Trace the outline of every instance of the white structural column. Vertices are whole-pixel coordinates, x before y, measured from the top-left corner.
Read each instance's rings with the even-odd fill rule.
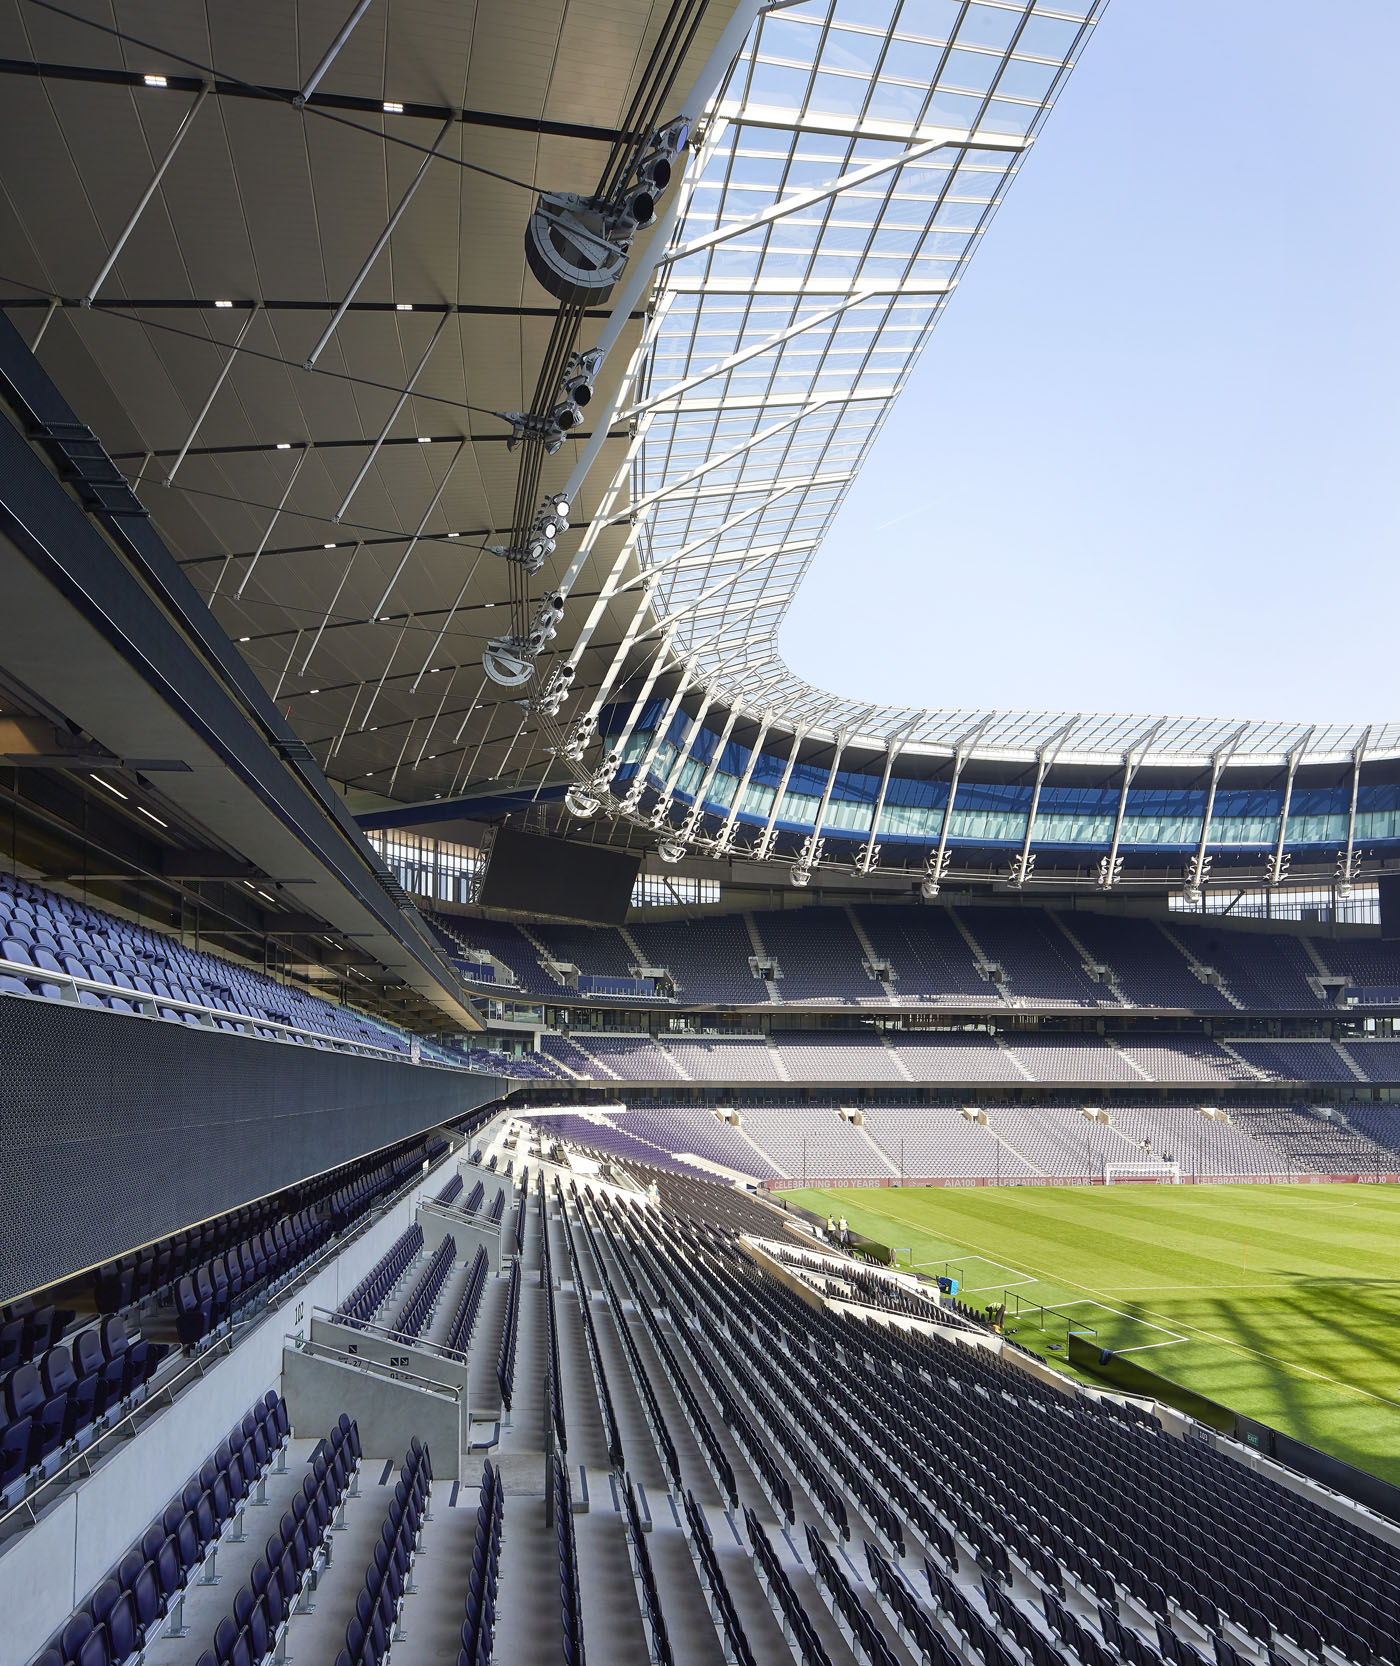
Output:
[[[1124,771],[1115,816],[1109,852],[1106,858],[1101,862],[1098,882],[1101,889],[1110,889],[1116,883],[1119,851],[1129,792],[1134,778],[1153,741],[1165,723],[1166,719],[1158,719],[1123,755]]]
[[[1355,860],[1354,856],[1355,834],[1361,768],[1371,733],[1369,725],[1353,750],[1351,790],[1348,817],[1346,846],[1344,856],[1340,865],[1338,892],[1343,897],[1349,894],[1351,883],[1355,876]]]
[[[843,728],[836,736],[832,760],[818,807],[815,813],[811,833],[806,840],[793,872],[794,882],[806,884],[805,876],[819,860],[824,842],[822,829],[843,755],[849,740],[849,731]]]
[[[691,806],[682,824],[679,836],[687,841],[693,837],[703,814],[706,798],[739,715],[737,708],[731,706],[708,765],[693,795]]]
[[[652,822],[654,826],[664,825],[668,816],[670,804],[685,764],[689,761],[691,749],[699,736],[713,700],[712,690],[706,689],[698,708],[683,736],[664,781],[657,804],[654,808]]]
[[[635,810],[645,789],[650,769],[679,708],[683,697],[688,688],[696,667],[696,656],[693,652],[683,665],[676,687],[649,741],[623,802],[624,810]]]
[[[335,524],[341,521],[389,436],[393,426],[410,396],[451,316],[451,312],[445,312],[404,388],[338,509],[331,518]]]
[[[713,854],[720,857],[727,852],[740,809],[773,719],[772,710],[765,709],[761,714],[758,732],[734,791],[725,822],[715,841]]]
[[[1287,826],[1291,808],[1291,800],[1297,768],[1309,745],[1315,730],[1315,726],[1309,728],[1305,734],[1288,752],[1287,770],[1276,841],[1269,868],[1269,884],[1274,887],[1280,884],[1287,870],[1288,860],[1286,849]]]
[[[161,181],[187,135],[193,122],[213,88],[213,81],[205,81],[195,99],[178,126],[150,182],[112,247],[106,260],[83,298],[83,307],[91,307],[102,285],[112,270],[122,251],[160,185]]]
[[[668,251],[662,258],[668,264],[674,264],[705,250],[805,210],[902,167],[918,162],[938,150],[948,148],[990,150],[1017,153],[1029,148],[1032,140],[1009,138],[1004,135],[977,136],[965,130],[948,130],[940,137],[923,141],[892,157],[887,157],[842,175],[828,184],[789,194],[757,213],[740,220],[725,223]]]
[[[1031,848],[1034,826],[1044,782],[1062,745],[1080,720],[1080,714],[1076,714],[1067,721],[1038,752],[1036,776],[1021,849],[1011,880],[1013,887],[1019,889],[1025,886],[1034,863]]]
[[[927,866],[927,876],[922,886],[922,894],[930,899],[936,895],[947,868],[949,857],[947,849],[956,797],[965,763],[975,745],[992,721],[995,713],[988,713],[956,746],[954,754],[954,767],[947,801],[944,809],[936,851]]]
[[[307,458],[315,447],[309,441],[299,453],[286,486],[251,560],[235,593],[235,599],[241,599],[294,487]]]
[[[627,745],[653,691],[656,680],[669,658],[670,640],[669,635],[659,646],[653,657],[645,678],[621,730],[616,735],[609,737],[607,750],[595,773],[594,779],[597,786],[606,788],[621,766]],[[589,713],[589,728],[601,707],[601,701]]]
[[[805,737],[805,727],[799,726],[793,733],[792,743],[781,778],[777,787],[763,833],[754,852],[757,859],[764,860],[770,854],[777,819],[797,757],[799,749]]]
[[[1185,891],[1188,900],[1198,900],[1209,871],[1209,858],[1207,854],[1214,805],[1221,776],[1231,756],[1248,729],[1248,724],[1243,724],[1212,756],[1211,779],[1202,821],[1200,837],[1196,853],[1187,869]]]
[[[328,324],[304,364],[305,370],[313,369],[320,355],[335,333],[345,314],[420,186],[431,164],[458,120],[457,112],[451,112],[433,144],[392,213],[388,222],[352,282]]]
[[[859,857],[858,871],[868,875],[875,862],[879,847],[877,842],[880,819],[883,812],[893,768],[900,752],[910,732],[912,725],[900,734],[887,737],[886,752],[881,781],[874,805],[865,846]]]
[[[227,377],[237,358],[238,352],[261,308],[260,301],[252,308],[240,329],[217,375],[209,394],[194,421],[163,483],[166,488],[171,485]]]
[[[595,344],[605,357],[620,336],[630,316],[639,307],[674,230],[684,199],[683,181],[675,183],[643,253],[632,256],[624,285]],[[693,124],[701,118],[738,56],[755,22],[763,13],[776,8],[770,0],[740,0],[679,108]],[[572,503],[578,500],[584,482],[606,438],[619,403],[632,381],[631,373],[620,379],[610,396],[597,404],[593,432],[567,482],[566,495]],[[566,595],[573,581],[572,572],[561,587]]]
[[[643,586],[633,614],[609,662],[590,703],[581,719],[585,727],[591,731],[628,659],[639,631],[649,612],[651,600],[650,586]],[[663,634],[663,640],[656,651],[646,685],[649,689],[661,667],[670,644],[672,632],[668,631]]]

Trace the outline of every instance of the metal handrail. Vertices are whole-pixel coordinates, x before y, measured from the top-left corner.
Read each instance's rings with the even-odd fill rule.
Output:
[[[363,1355],[351,1354],[297,1333],[284,1333],[286,1341],[298,1351],[314,1355],[324,1355],[367,1373],[400,1381],[408,1381],[425,1389],[455,1400],[460,1405],[464,1391],[461,1386],[440,1382],[397,1367],[392,1367]]]
[[[369,1042],[358,1041],[274,1019],[191,1002],[171,996],[162,996],[50,969],[0,958],[0,973],[68,985],[75,994],[81,989],[126,1000],[143,1009],[129,1016],[158,1017],[160,1007],[197,1014],[202,1020],[224,1019],[246,1025],[275,1030],[286,1036],[303,1036],[324,1042],[336,1048],[402,1062],[412,1062],[410,1053]],[[423,1058],[418,1062],[440,1068],[470,1072],[470,1067],[453,1065],[433,1058]],[[27,999],[44,1000],[48,998],[30,994]]]
[[[149,1395],[115,1423],[103,1428],[88,1445],[43,1480],[35,1490],[0,1514],[0,1542],[7,1536],[7,1525],[22,1512],[29,1512],[31,1527],[38,1521],[40,1500],[51,1499],[74,1479],[86,1479],[86,1474],[70,1478],[69,1472],[80,1466],[89,1465],[88,1473],[118,1440],[125,1441],[135,1436],[137,1422],[165,1407],[157,1402],[173,1404],[177,1389],[189,1378],[202,1378],[213,1363],[233,1347],[234,1335],[230,1332],[175,1371]]]
[[[325,1319],[344,1329],[370,1332],[391,1343],[420,1349],[428,1353],[441,1356],[450,1363],[467,1363],[467,1355],[464,1351],[452,1349],[443,1344],[429,1342],[417,1336],[380,1325],[370,1320],[351,1320],[339,1317],[334,1311],[318,1307],[312,1307],[312,1317]]]

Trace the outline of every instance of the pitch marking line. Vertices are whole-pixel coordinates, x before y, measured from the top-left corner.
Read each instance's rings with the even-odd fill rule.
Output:
[[[1217,1343],[1223,1347],[1243,1352],[1363,1397],[1400,1408],[1400,1400],[1376,1393],[1288,1359],[1248,1345],[1180,1320],[1187,1325],[1188,1331]],[[1054,1280],[1049,1274],[1039,1273],[1037,1277],[1046,1281],[1084,1290],[1097,1299],[1102,1295],[1091,1287],[1064,1277]],[[908,1229],[911,1224],[907,1219],[878,1209],[869,1204],[862,1204],[868,1212]],[[962,1244],[971,1251],[972,1244],[945,1232],[940,1235],[946,1243]],[[1023,1272],[1030,1269],[1016,1269]]]
[[[1171,1346],[1186,1342],[1188,1338],[1164,1325],[1157,1324],[1098,1300],[1085,1297],[1053,1305],[1063,1308],[1074,1305],[1094,1305],[1105,1313],[1124,1318],[1141,1327],[1161,1332],[1167,1337],[1167,1341],[1149,1344],[1140,1344],[1114,1349],[1115,1354]]]
[[[1008,1289],[1040,1282],[1036,1277],[1020,1277],[1010,1280],[998,1280],[987,1286],[964,1286],[959,1293],[965,1295],[984,1293],[998,1289]],[[1007,1273],[1019,1273],[1020,1270],[986,1256],[979,1254],[960,1258],[962,1263],[979,1262]],[[950,1264],[951,1257],[909,1263],[910,1269]]]

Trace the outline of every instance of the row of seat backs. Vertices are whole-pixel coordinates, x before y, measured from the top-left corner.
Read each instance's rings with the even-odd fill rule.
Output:
[[[75,1610],[34,1666],[120,1666],[142,1649],[206,1553],[291,1432],[285,1404],[274,1390],[252,1407],[112,1569],[83,1605]]]
[[[64,1343],[48,1349],[39,1359],[16,1366],[0,1382],[0,1486],[5,1486],[74,1438],[112,1404],[125,1399],[148,1381],[169,1350],[163,1345],[129,1337],[121,1317],[112,1316],[78,1334],[71,1349]]]
[[[381,1537],[356,1599],[356,1613],[347,1626],[345,1647],[337,1654],[335,1666],[378,1666],[388,1653],[392,1626],[402,1599],[403,1586],[419,1533],[431,1478],[431,1465],[427,1447],[414,1437],[401,1469],[393,1497],[381,1527]],[[207,1666],[224,1666],[219,1661]]]
[[[288,1217],[197,1267],[177,1281],[175,1295],[177,1336],[183,1345],[195,1346],[228,1316],[239,1297],[254,1286],[276,1278],[312,1253],[330,1233],[329,1222],[304,1210],[294,1217]]]
[[[344,1322],[365,1321],[372,1317],[385,1296],[423,1246],[423,1229],[416,1222],[403,1233],[357,1285],[336,1311],[335,1317]]]
[[[31,1297],[23,1297],[0,1309],[0,1374],[32,1359],[61,1340],[76,1317],[76,1311],[51,1305],[37,1306]]]
[[[319,1554],[327,1553],[333,1521],[347,1493],[361,1455],[357,1428],[343,1412],[331,1430],[316,1446],[309,1461],[311,1469],[254,1566],[248,1582],[235,1596],[231,1612],[222,1617],[214,1630],[213,1647],[202,1652],[199,1662],[230,1666],[254,1666],[270,1652],[280,1627],[287,1619]]]

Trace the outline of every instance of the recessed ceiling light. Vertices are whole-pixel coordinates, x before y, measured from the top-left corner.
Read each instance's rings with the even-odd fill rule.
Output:
[[[94,773],[90,778],[105,790],[124,802],[128,802],[128,795],[124,793]]]
[[[400,303],[396,303],[396,310],[401,311],[412,311],[413,307],[411,303],[398,302]]]
[[[427,436],[418,436],[417,443],[422,444],[431,443],[431,437]]]
[[[251,637],[246,635],[238,639],[240,643],[246,643],[251,641]]]
[[[450,540],[454,540],[460,537],[460,533],[455,531],[446,533],[446,537]]]
[[[150,87],[164,88],[168,86],[168,81],[166,75],[156,74],[147,74],[143,76],[144,84]]]
[[[493,602],[488,602],[482,605],[487,609],[494,608],[496,604]]]
[[[143,806],[138,805],[136,808],[142,814],[162,828],[168,828],[168,823]]]
[[[291,449],[291,442],[276,442],[276,449],[281,450]]]
[[[217,299],[214,303],[216,309],[231,309],[233,305],[232,300],[222,299]]]
[[[337,546],[334,542],[323,544],[323,549],[330,550],[334,550]]]
[[[313,688],[308,691],[310,695],[317,695],[321,692],[319,688]]]
[[[382,107],[385,113],[403,113],[404,107],[402,103],[390,101],[384,101]]]

